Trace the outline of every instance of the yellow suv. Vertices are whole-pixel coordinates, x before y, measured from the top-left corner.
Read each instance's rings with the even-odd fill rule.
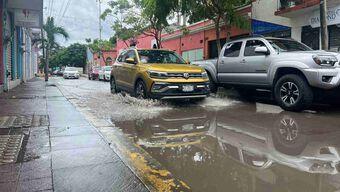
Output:
[[[113,66],[111,73],[110,86],[111,84],[111,92],[116,93],[120,91],[125,91],[131,93],[138,98],[171,99],[202,99],[208,96],[210,92],[209,85],[209,79],[205,70],[201,67],[190,65],[181,57],[175,52],[166,50],[150,49],[139,49],[131,48],[121,52]]]

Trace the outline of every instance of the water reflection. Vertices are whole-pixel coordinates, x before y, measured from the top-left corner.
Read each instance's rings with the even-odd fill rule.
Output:
[[[259,105],[241,104],[234,107],[219,111],[209,111],[203,108],[181,108],[164,113],[155,119],[123,122],[117,123],[118,127],[137,144],[144,148],[149,154],[159,161],[162,165],[179,178],[189,184],[193,191],[335,191],[340,189],[340,157],[339,152],[340,146],[339,133],[340,117],[336,114],[289,113]]]

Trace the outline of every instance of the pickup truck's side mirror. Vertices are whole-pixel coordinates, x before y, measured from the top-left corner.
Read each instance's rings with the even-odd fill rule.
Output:
[[[255,53],[267,55],[271,54],[270,53],[267,47],[262,46],[260,47],[256,47],[255,49]]]

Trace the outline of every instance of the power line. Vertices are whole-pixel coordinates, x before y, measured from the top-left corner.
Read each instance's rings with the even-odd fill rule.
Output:
[[[54,8],[53,10],[54,4],[54,0],[51,0],[51,4],[50,17],[53,17],[53,12]]]
[[[64,15],[65,17],[65,14],[67,11],[70,5],[71,1],[72,0],[68,0],[68,1],[65,8],[61,18],[60,21],[59,25],[60,23],[61,25]]]
[[[59,19],[58,22],[59,24],[61,19],[61,14],[62,14],[65,3],[67,0],[66,0],[64,1],[63,1],[62,5],[59,11],[58,15],[55,16],[60,18],[57,19]]]
[[[49,0],[49,2],[47,10],[47,16],[49,17],[50,16],[51,8],[51,1],[53,0]]]

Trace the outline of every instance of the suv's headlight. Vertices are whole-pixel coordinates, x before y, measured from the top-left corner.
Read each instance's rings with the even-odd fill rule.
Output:
[[[313,55],[312,57],[315,63],[322,66],[334,66],[338,61],[338,60],[335,56],[331,55]]]
[[[166,72],[152,71],[148,71],[148,73],[151,78],[162,79],[166,79],[168,76]]]
[[[202,72],[202,78],[206,79],[207,77],[208,79],[208,75],[207,72]]]

